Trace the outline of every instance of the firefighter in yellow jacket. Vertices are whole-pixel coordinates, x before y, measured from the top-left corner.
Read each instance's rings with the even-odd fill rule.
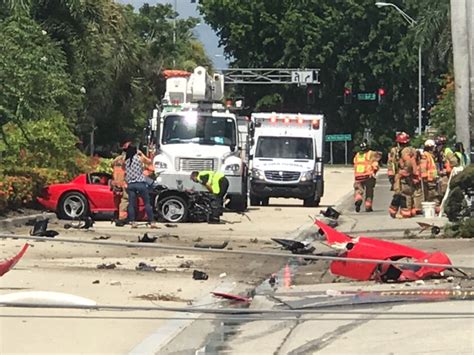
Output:
[[[369,149],[367,142],[364,142],[360,144],[360,151],[355,155],[353,160],[354,166],[355,181],[354,184],[354,191],[355,211],[360,213],[361,206],[365,199],[365,212],[373,212],[373,205],[374,190],[376,182],[375,176],[379,168],[378,159],[379,161],[379,154]]]
[[[438,191],[438,171],[434,156],[435,141],[431,139],[427,139],[424,144],[424,150],[420,160],[420,164],[419,166],[422,184],[423,184],[424,202],[435,202],[438,210],[440,202]]]

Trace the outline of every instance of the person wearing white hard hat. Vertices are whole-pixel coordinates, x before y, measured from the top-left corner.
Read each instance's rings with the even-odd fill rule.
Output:
[[[424,150],[420,160],[420,173],[422,181],[423,187],[423,198],[425,202],[435,202],[437,212],[439,212],[440,198],[438,191],[438,187],[439,173],[437,167],[436,161],[434,156],[434,152],[436,145],[435,141],[431,139],[427,139],[424,144]]]

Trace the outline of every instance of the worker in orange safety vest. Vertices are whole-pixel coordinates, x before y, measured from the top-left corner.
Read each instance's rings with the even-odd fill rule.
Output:
[[[415,186],[419,181],[417,161],[417,150],[410,146],[409,147],[410,137],[406,132],[402,132],[396,135],[396,141],[400,146],[401,149],[397,167],[398,171],[395,178],[394,193],[389,209],[390,216],[394,218],[396,217],[409,218],[416,214],[414,207],[413,195],[415,190]],[[400,210],[400,215],[397,214]]]
[[[368,143],[365,141],[360,144],[360,151],[355,155],[353,160],[355,180],[354,185],[355,212],[360,212],[361,206],[365,199],[365,212],[373,212],[372,203],[373,205],[374,190],[376,183],[376,174],[379,169],[379,154],[369,149]]]
[[[128,206],[128,194],[126,189],[127,185],[125,179],[125,151],[132,142],[127,142],[123,144],[121,154],[114,159],[112,163],[113,174],[111,184],[111,188],[113,192],[115,208],[117,212],[115,226],[121,226],[125,225],[128,216],[127,212]]]
[[[438,170],[433,153],[435,148],[435,141],[431,139],[425,140],[423,154],[422,154],[419,166],[420,173],[423,186],[423,200],[426,202],[436,202],[436,209],[439,211],[440,200],[438,190]]]

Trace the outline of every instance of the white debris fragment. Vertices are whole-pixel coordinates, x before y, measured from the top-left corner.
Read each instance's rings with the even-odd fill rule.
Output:
[[[221,278],[223,278],[227,276],[228,275],[224,272],[225,273],[222,273],[218,276]]]
[[[454,277],[452,276],[450,276],[446,278],[447,282],[451,282],[450,283],[454,281]]]
[[[424,285],[425,285],[425,282],[422,280],[417,280],[416,279],[415,284],[419,286]]]
[[[110,281],[110,285],[113,286],[120,286],[121,284],[121,282],[119,281]]]

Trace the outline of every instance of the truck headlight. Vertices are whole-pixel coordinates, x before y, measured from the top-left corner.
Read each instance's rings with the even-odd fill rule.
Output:
[[[227,165],[224,170],[225,170],[226,173],[236,173],[240,172],[240,165],[238,164],[229,164],[231,165]]]
[[[155,170],[166,170],[168,168],[167,163],[159,161],[158,161],[154,163],[154,166]]]
[[[251,171],[251,174],[252,178],[263,180],[264,180],[265,176],[264,177],[264,172],[261,170],[253,168]]]
[[[306,181],[310,181],[313,180],[314,172],[312,169],[311,171],[307,171],[302,173],[300,181],[301,180],[302,182]]]

